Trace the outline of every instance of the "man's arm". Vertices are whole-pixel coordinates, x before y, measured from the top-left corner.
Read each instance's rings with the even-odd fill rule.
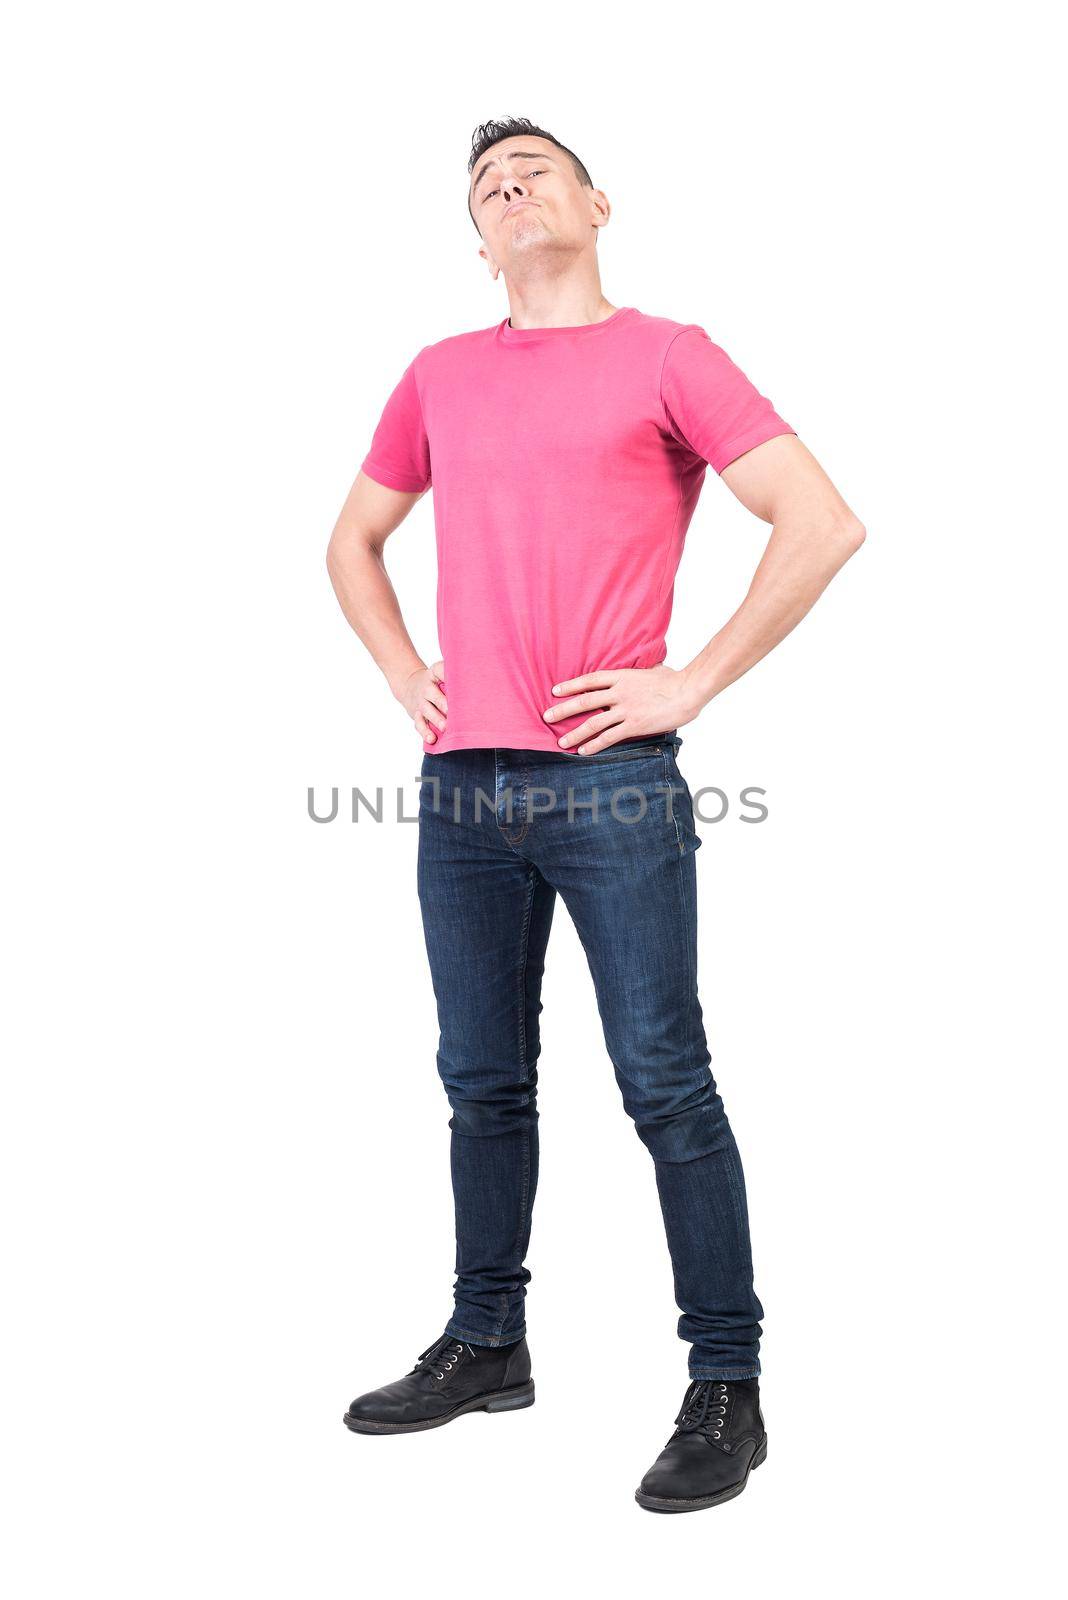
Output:
[[[808,612],[837,572],[865,541],[865,529],[807,448],[795,436],[782,436],[748,452],[725,469],[721,477],[743,506],[773,526],[771,535],[743,604],[686,670],[700,708],[746,672],[784,638]]]
[[[721,477],[742,504],[773,527],[771,536],[743,604],[689,665],[677,671],[666,666],[588,674],[553,687],[558,700],[544,713],[548,723],[587,711],[592,715],[559,741],[564,748],[579,747],[579,754],[592,754],[626,738],[665,731],[692,722],[707,703],[746,672],[781,641],[807,613],[839,569],[864,541],[865,529],[807,448],[793,434],[773,438],[743,455],[723,470]]]
[[[361,471],[353,484],[332,533],[327,552],[327,568],[344,615],[385,676],[394,697],[405,707],[421,740],[433,743],[446,724],[447,702],[441,686],[445,666],[440,661],[428,666],[417,653],[404,623],[397,597],[385,568],[383,553],[386,541],[422,496],[385,487]]]

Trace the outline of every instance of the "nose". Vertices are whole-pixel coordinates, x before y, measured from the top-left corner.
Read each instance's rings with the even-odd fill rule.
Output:
[[[506,179],[502,185],[502,192],[506,206],[516,199],[529,197],[529,191],[519,179]]]

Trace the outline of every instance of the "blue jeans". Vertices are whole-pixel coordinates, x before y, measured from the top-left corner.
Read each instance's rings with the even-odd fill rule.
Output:
[[[456,1226],[455,1307],[445,1331],[473,1343],[498,1347],[525,1334],[526,1259],[538,1173],[537,1063],[544,960],[557,893],[571,915],[589,963],[607,1047],[625,1108],[653,1159],[679,1309],[678,1336],[690,1343],[689,1372],[692,1378],[737,1379],[758,1376],[762,1309],[754,1291],[744,1180],[736,1144],[711,1072],[696,983],[696,848],[692,799],[677,764],[677,734],[621,744],[592,757],[493,747],[424,755],[420,793],[418,886],[439,1022],[438,1068],[451,1108],[451,1164]],[[594,1307],[586,1307],[578,1325],[605,1326]]]

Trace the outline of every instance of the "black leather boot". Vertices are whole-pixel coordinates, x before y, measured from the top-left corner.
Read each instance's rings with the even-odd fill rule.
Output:
[[[663,1512],[683,1512],[715,1506],[736,1496],[744,1490],[750,1471],[764,1462],[768,1446],[760,1407],[758,1379],[740,1381],[692,1380],[676,1420],[676,1431],[642,1481],[634,1497],[647,1510]]]
[[[407,1376],[353,1400],[343,1420],[353,1432],[381,1434],[415,1431],[440,1426],[465,1413],[478,1410],[493,1412],[527,1407],[535,1402],[529,1351],[525,1339],[499,1348],[472,1345],[445,1334],[424,1351]]]

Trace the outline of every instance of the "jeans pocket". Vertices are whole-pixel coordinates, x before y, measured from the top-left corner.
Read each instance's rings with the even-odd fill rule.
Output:
[[[588,763],[611,760],[622,760],[632,757],[645,757],[662,754],[667,747],[664,741],[629,745],[616,745],[577,759],[583,762]]]
[[[579,759],[585,762],[613,759],[621,760],[631,756],[646,756],[659,755],[676,750],[682,741],[673,733],[666,733],[655,737],[630,744],[626,743],[617,744]]]
[[[677,763],[676,752],[673,748],[668,752],[666,760],[672,793],[672,805],[680,852],[695,850],[701,846],[702,840],[696,829],[695,817],[691,792],[688,784]],[[677,740],[676,745],[681,744],[681,740]]]

